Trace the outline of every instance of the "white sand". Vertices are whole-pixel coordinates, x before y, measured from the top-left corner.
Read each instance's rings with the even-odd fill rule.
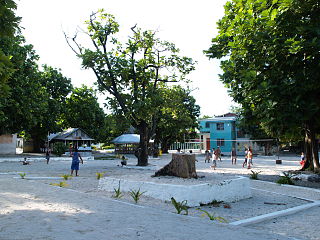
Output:
[[[98,191],[98,181],[96,177],[96,172],[105,172],[106,176],[147,180],[155,172],[151,170],[143,170],[117,167],[119,160],[99,160],[86,162],[80,166],[79,176],[67,181],[69,185],[66,189],[55,187],[48,184],[61,182],[57,180],[31,180],[15,179],[18,175],[13,173],[20,172],[25,172],[26,176],[41,177],[57,177],[65,174],[69,174],[70,162],[64,161],[53,161],[48,165],[43,161],[37,161],[25,166],[17,162],[0,162],[0,169],[0,220],[1,224],[0,239],[65,239],[76,235],[78,239],[104,238],[109,239],[192,239],[183,235],[182,230],[168,228],[168,223],[174,225],[177,221],[181,221],[183,231],[193,234],[195,239],[206,239],[210,236],[222,236],[226,239],[234,239],[235,235],[239,239],[275,239],[273,235],[268,235],[263,231],[259,233],[251,229],[254,228],[260,231],[264,229],[268,232],[303,239],[318,239],[318,233],[311,228],[306,229],[303,225],[307,221],[309,226],[316,226],[319,220],[320,208],[318,207],[290,216],[283,217],[250,226],[250,231],[247,227],[235,227],[227,225],[212,232],[201,225],[210,223],[209,219],[201,216],[201,212],[194,208],[189,209],[189,215],[196,217],[194,218],[176,215],[174,207],[168,203],[142,196],[137,206],[127,193],[120,199],[115,201],[112,197],[113,193],[109,192]],[[309,189],[293,188],[262,182],[252,181],[253,191],[253,198],[233,203],[223,203],[218,206],[204,206],[200,208],[221,217],[231,222],[302,205],[309,202],[298,197],[314,200],[320,199],[320,193]],[[238,159],[238,165],[231,165],[230,160],[226,158],[219,162],[217,170],[210,169],[210,164],[204,162],[202,156],[198,156],[197,169],[198,175],[206,177],[192,180],[179,179],[171,177],[153,178],[153,181],[161,181],[178,182],[182,184],[193,184],[199,182],[230,178],[237,174],[248,175],[250,170],[243,168]],[[262,157],[254,159],[254,171],[263,171],[266,175],[280,174],[283,170],[298,169],[298,159],[286,158],[282,165],[276,165],[273,157]],[[159,160],[149,160],[150,164],[159,168],[169,162],[171,156],[164,156]],[[135,223],[137,215],[146,214],[144,219],[140,219],[141,224]],[[126,231],[119,230],[122,221],[126,222]],[[155,222],[148,224],[143,221],[152,221],[149,215],[156,217]],[[198,224],[196,229],[191,230],[189,224],[193,225]],[[114,227],[120,231],[115,233],[109,229]],[[131,158],[128,163],[133,164],[137,161]],[[130,207],[126,212],[123,206]],[[226,204],[232,208],[224,208]],[[229,238],[224,237],[228,232]],[[123,213],[123,217],[116,216]],[[105,230],[107,224],[109,231]],[[106,237],[110,232],[110,236]]]

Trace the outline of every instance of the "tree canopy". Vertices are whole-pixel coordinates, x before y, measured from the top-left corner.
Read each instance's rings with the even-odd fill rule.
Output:
[[[96,13],[93,13],[90,18],[86,23],[87,27],[86,33],[91,38],[92,47],[85,47],[78,42],[78,36],[73,37],[71,42],[67,37],[69,45],[81,60],[83,67],[92,69],[96,76],[100,90],[109,93],[109,102],[114,112],[124,115],[130,122],[130,124],[138,130],[140,134],[140,142],[137,154],[138,160],[138,165],[144,166],[148,164],[147,148],[149,140],[154,133],[158,117],[158,107],[161,102],[159,88],[170,82],[186,81],[186,75],[194,69],[194,63],[191,58],[185,57],[179,55],[179,49],[172,43],[160,40],[154,31],[144,31],[135,26],[131,28],[132,34],[128,38],[127,42],[123,44],[117,39],[117,34],[119,30],[119,25],[116,21],[113,15],[105,13],[104,10],[100,10]]]
[[[265,131],[275,137],[280,138],[284,136],[303,136],[302,132],[305,133],[307,160],[311,167],[319,168],[318,151],[314,135],[319,132],[320,106],[320,74],[318,70],[320,65],[320,36],[319,32],[320,12],[319,0],[250,0],[246,1],[240,0],[228,1],[225,7],[225,16],[218,22],[219,34],[212,41],[212,46],[205,52],[209,58],[217,58],[222,59],[221,64],[224,73],[220,76],[225,85],[230,89],[230,93],[236,102],[240,103],[243,108],[250,112],[255,121],[260,124]]]
[[[101,142],[105,140],[106,132],[106,119],[105,114],[102,108],[100,107],[94,90],[83,85],[81,88],[74,88],[70,96],[66,99],[66,103],[64,106],[65,109],[63,117],[63,126],[68,127],[80,127],[93,138],[94,138],[96,142]]]

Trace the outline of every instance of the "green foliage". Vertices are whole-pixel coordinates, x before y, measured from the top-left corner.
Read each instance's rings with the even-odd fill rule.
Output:
[[[120,188],[120,180],[119,183],[117,190],[115,187],[114,190],[114,195],[111,197],[116,198],[121,198],[123,196],[121,191]]]
[[[101,176],[102,178],[106,172],[97,172],[96,175],[97,180],[100,180]]]
[[[25,178],[26,174],[27,173],[19,173],[20,176],[23,180]]]
[[[116,115],[124,116],[131,125],[135,127],[145,141],[141,141],[139,148],[141,149],[138,154],[138,165],[143,166],[147,165],[148,160],[147,155],[148,142],[150,138],[154,133],[155,128],[158,118],[158,108],[161,102],[161,94],[160,90],[161,86],[165,86],[170,82],[187,82],[186,76],[195,69],[193,59],[179,55],[179,49],[172,43],[160,40],[155,31],[144,31],[136,27],[131,28],[132,33],[125,44],[120,43],[116,35],[119,30],[119,25],[111,14],[105,13],[104,10],[100,10],[96,13],[91,15],[89,20],[86,21],[88,37],[89,36],[94,48],[85,47],[77,42],[77,37],[72,38],[74,45],[69,44],[81,59],[83,67],[92,69],[96,76],[98,84],[100,90],[108,93],[108,107],[111,108]]]
[[[249,123],[254,123],[271,136],[282,139],[298,138],[302,139],[304,135],[303,130],[310,140],[314,142],[314,134],[319,132],[320,120],[320,86],[319,82],[320,74],[318,70],[318,60],[320,56],[320,37],[318,33],[319,28],[320,12],[317,0],[306,1],[302,0],[279,0],[275,1],[261,0],[244,1],[240,0],[231,0],[225,6],[225,16],[218,22],[219,34],[213,38],[211,47],[205,52],[209,58],[215,58],[222,59],[221,66],[223,73],[220,77],[222,81],[229,90],[235,102],[240,103]],[[318,152],[316,144],[311,143],[312,152]],[[315,155],[315,168],[319,165],[318,157]],[[310,154],[306,160],[310,162]]]
[[[70,185],[68,184],[64,181],[57,183],[50,183],[50,185],[62,187],[66,187]]]
[[[290,173],[283,172],[284,176],[280,176],[279,178],[276,182],[276,183],[281,184],[295,185],[294,184],[294,182],[292,180],[293,175]]]
[[[250,179],[257,180],[258,180],[258,176],[262,171],[257,172],[259,171],[255,171],[251,170]]]
[[[72,178],[72,176],[67,174],[63,174],[65,175],[60,176],[64,178],[64,180],[67,180]]]
[[[185,211],[185,215],[188,215],[188,209],[189,207],[187,205],[187,200],[184,200],[180,202],[175,200],[175,198],[171,197],[171,202],[172,204],[175,208],[177,212],[177,214],[179,214],[183,211]]]
[[[144,192],[140,192],[140,188],[137,190],[130,190],[129,193],[130,195],[133,199],[136,204],[139,200],[142,194],[146,193]],[[120,184],[119,187],[120,189]]]
[[[82,85],[81,88],[74,88],[70,96],[66,100],[66,104],[63,106],[66,110],[63,115],[63,126],[67,128],[67,127],[71,127],[76,126],[82,129],[97,142],[102,142],[105,140],[106,128],[106,119],[105,114],[103,110],[99,105],[98,100],[96,96],[96,92],[91,88]]]
[[[200,114],[200,107],[195,103],[195,99],[190,95],[190,90],[183,89],[181,86],[174,86],[172,87],[162,88],[161,98],[162,102],[158,116],[159,120],[155,133],[155,141],[161,142],[162,149],[165,152],[172,143],[176,141],[183,141],[188,138],[188,136],[195,132],[198,127],[198,123],[197,119]],[[193,138],[196,136],[191,136],[189,137]]]
[[[203,212],[202,216],[206,216],[212,221],[218,221],[223,223],[227,223],[228,221],[224,218],[219,216],[215,216],[213,213],[211,214],[208,212],[204,210],[200,209],[197,209],[202,212]]]
[[[64,143],[60,142],[56,142],[53,147],[53,153],[60,157],[61,156],[68,150],[67,146]]]

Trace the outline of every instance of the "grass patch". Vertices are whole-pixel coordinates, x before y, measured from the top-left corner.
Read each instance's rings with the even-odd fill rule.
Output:
[[[133,199],[136,204],[139,200],[142,194],[146,193],[145,192],[141,192],[140,189],[140,188],[137,190],[131,190],[129,193],[130,195]]]
[[[62,182],[56,183],[51,183],[49,184],[53,186],[66,187],[70,185],[65,182],[63,180]]]
[[[187,200],[184,200],[180,202],[175,200],[172,196],[171,198],[171,202],[172,204],[175,208],[177,212],[177,214],[181,214],[182,211],[185,211],[185,215],[188,215],[188,209],[189,207],[187,205]]]
[[[283,184],[294,185],[294,181],[293,183],[292,178],[294,175],[291,173],[287,173],[283,172],[284,176],[280,176],[278,180],[277,179],[276,183],[281,184]]]
[[[257,180],[258,180],[258,176],[262,171],[257,172],[259,171],[255,171],[251,170],[251,174],[248,175],[250,175],[250,179]]]
[[[224,218],[219,216],[215,216],[214,213],[210,214],[210,213],[206,211],[201,209],[196,209],[198,210],[203,213],[202,214],[201,216],[206,216],[212,221],[218,221],[223,223],[227,223],[228,221]]]
[[[24,179],[26,175],[26,173],[19,173],[19,174],[22,180],[23,179]]]
[[[104,155],[106,156],[95,157],[95,160],[112,160],[117,159],[117,156],[115,155]]]

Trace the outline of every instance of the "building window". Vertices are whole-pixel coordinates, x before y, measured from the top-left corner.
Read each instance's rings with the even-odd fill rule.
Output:
[[[217,139],[217,146],[225,146],[225,142],[224,139]]]
[[[210,128],[210,122],[206,122],[205,124],[205,128]]]
[[[216,125],[216,129],[219,130],[224,130],[224,123],[217,123]]]

